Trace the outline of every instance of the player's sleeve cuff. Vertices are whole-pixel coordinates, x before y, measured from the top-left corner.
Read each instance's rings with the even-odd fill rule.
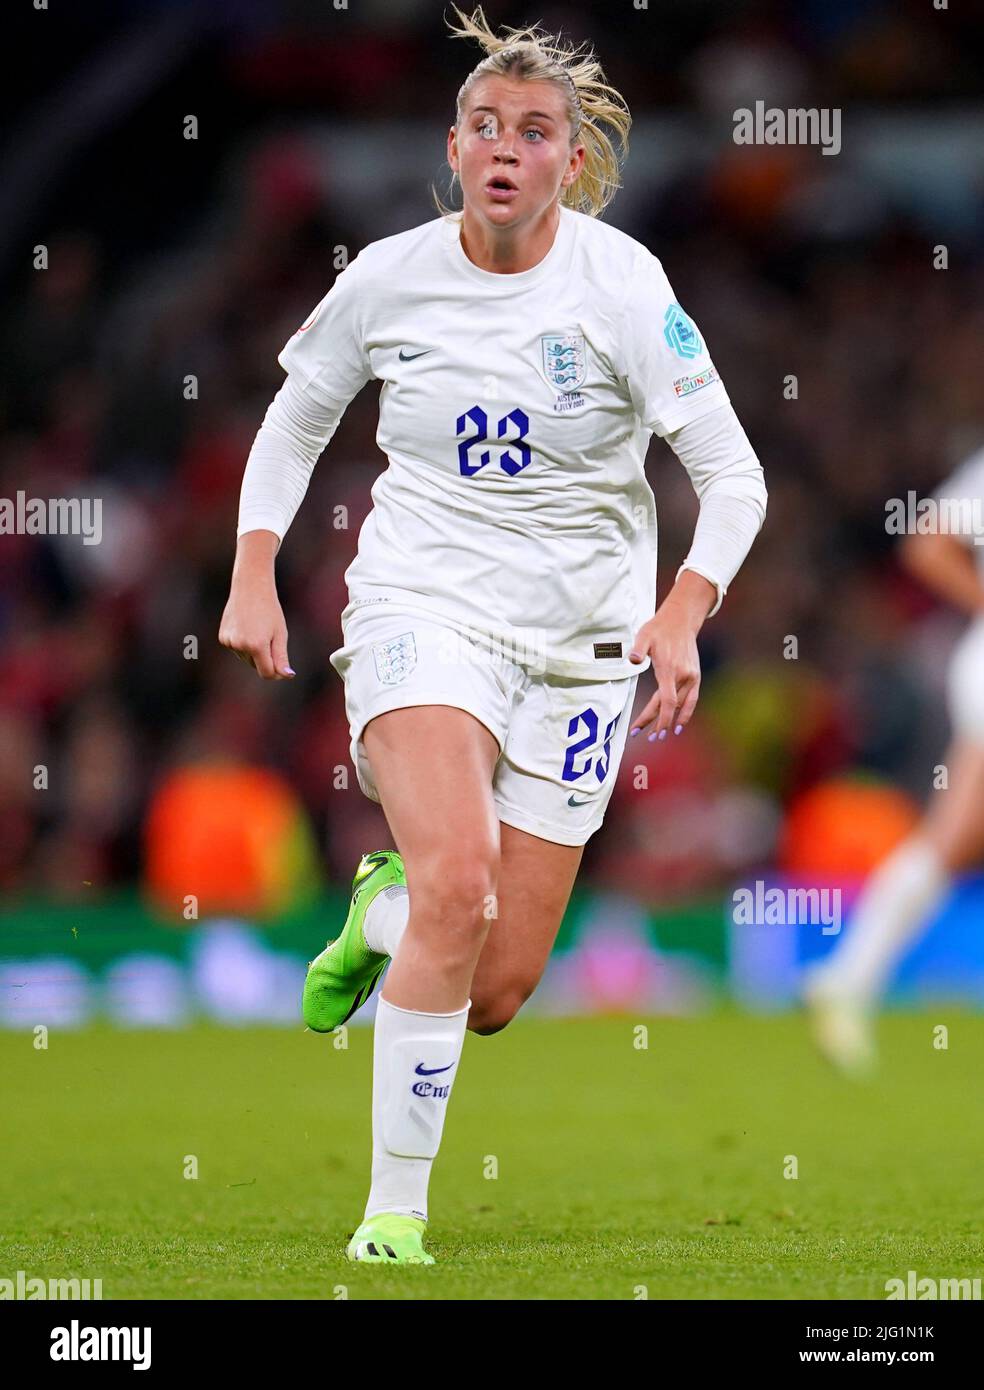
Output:
[[[678,569],[675,579],[679,580],[680,575],[687,569],[699,574],[715,587],[717,598],[715,605],[708,611],[707,618],[712,617],[719,611],[726,593],[726,587],[721,585],[719,581],[699,566],[685,562]]]

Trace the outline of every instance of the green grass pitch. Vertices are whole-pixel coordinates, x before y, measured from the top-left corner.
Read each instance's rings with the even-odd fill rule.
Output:
[[[0,1034],[4,1138],[0,1276],[100,1277],[105,1298],[686,1299],[883,1299],[889,1277],[980,1277],[984,1263],[980,1215],[984,1017],[943,1007],[931,1013],[887,1015],[880,1024],[883,1066],[877,1082],[851,1086],[814,1058],[798,1015],[753,1018],[728,1010],[694,1018],[520,1019],[492,1038],[469,1034],[431,1187],[428,1247],[439,1262],[433,1267],[359,1267],[344,1260],[344,1243],[362,1215],[368,1182],[371,1028],[352,1028],[347,1051],[303,1030],[197,1027],[177,1032],[51,1031],[47,1050],[35,1050],[31,1033]],[[948,1049],[933,1048],[933,1027],[949,1026]],[[183,1177],[186,1154],[198,1158],[198,1179]],[[648,1026],[648,1049],[633,1046],[638,1023]],[[782,1177],[787,1155],[797,1157],[798,1178]]]

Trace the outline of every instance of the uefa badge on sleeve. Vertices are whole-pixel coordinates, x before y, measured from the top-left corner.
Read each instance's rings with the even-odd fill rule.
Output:
[[[664,338],[668,347],[684,360],[691,360],[699,355],[703,349],[703,344],[696,326],[679,304],[673,303],[667,309],[664,316]]]

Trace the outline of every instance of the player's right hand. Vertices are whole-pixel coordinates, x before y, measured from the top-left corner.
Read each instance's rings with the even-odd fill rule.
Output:
[[[221,620],[218,637],[220,644],[232,650],[239,659],[252,666],[262,678],[276,680],[293,678],[296,674],[290,666],[287,651],[287,626],[275,589],[268,585],[259,586],[234,583]]]

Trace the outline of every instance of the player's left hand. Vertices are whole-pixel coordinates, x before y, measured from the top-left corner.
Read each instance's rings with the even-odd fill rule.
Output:
[[[640,662],[649,654],[658,690],[630,726],[630,738],[653,725],[649,740],[664,739],[671,728],[678,736],[689,722],[698,701],[700,685],[700,666],[696,637],[716,596],[715,588],[701,576],[691,571],[685,571],[656,614],[639,628],[629,654],[629,660]]]

